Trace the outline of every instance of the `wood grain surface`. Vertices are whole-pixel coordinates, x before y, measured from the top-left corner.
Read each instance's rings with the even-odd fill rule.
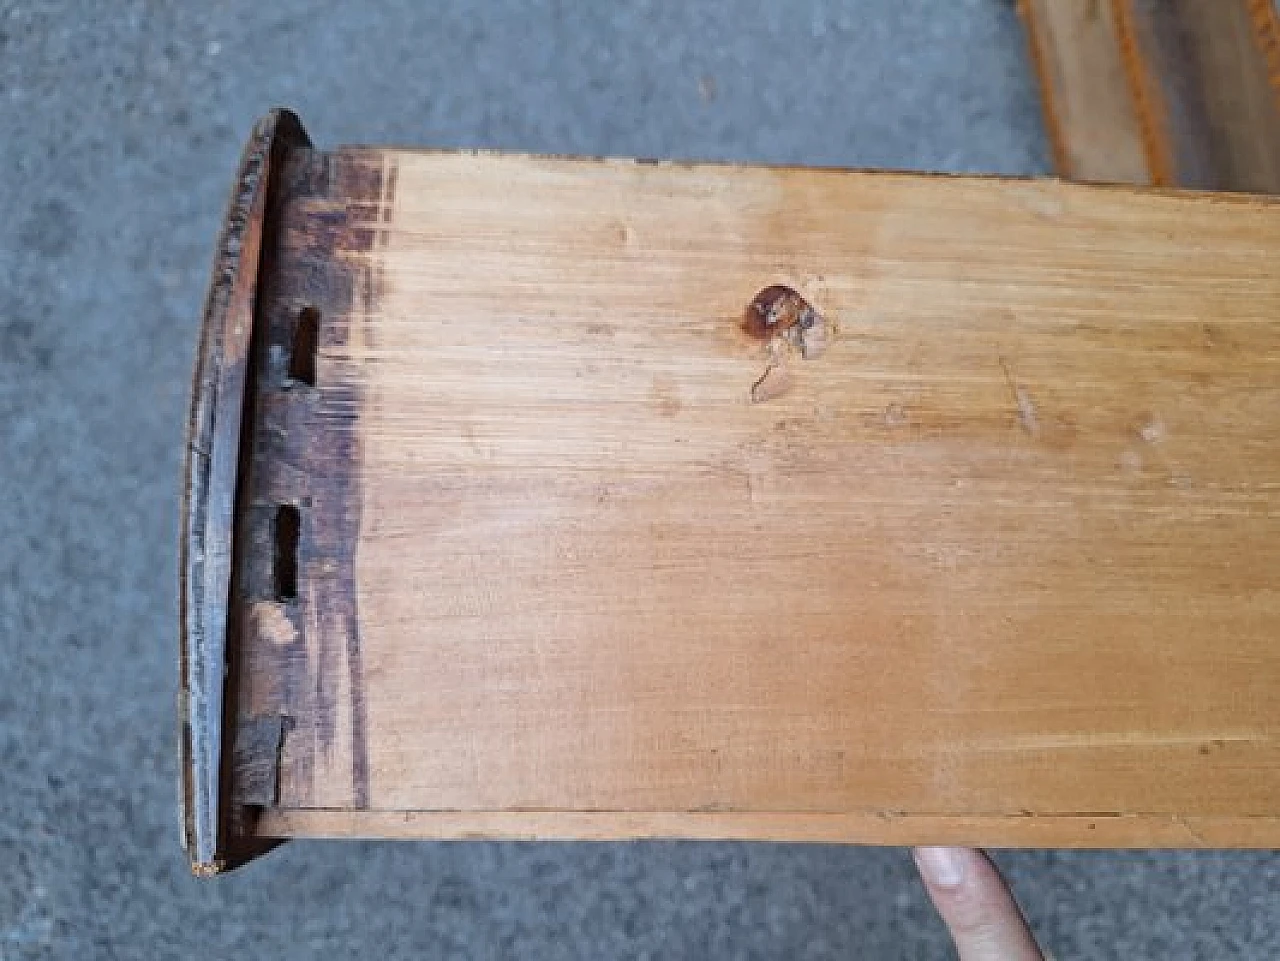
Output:
[[[1280,193],[1280,42],[1280,20],[1272,0],[1113,0],[1121,22],[1132,86],[1143,105],[1149,155],[1156,182],[1205,189]]]
[[[276,783],[263,789],[260,835],[730,836],[854,841],[1253,846],[1280,838],[1280,455],[1280,206],[1266,198],[1162,193],[1045,182],[346,148],[331,155],[285,211],[282,268],[305,278],[341,264],[343,284],[288,284],[280,316],[302,316],[307,289],[322,289],[314,385],[288,378],[288,333],[271,334],[271,386],[257,430],[281,439],[256,495],[299,511],[297,584],[260,590],[244,604],[243,717],[280,716]]]
[[[1040,78],[1047,126],[1054,143],[1058,169],[1063,176],[1080,179],[1268,193],[1280,192],[1280,21],[1273,0],[1019,0]]]
[[[282,190],[279,174],[285,155],[310,146],[295,115],[276,110],[257,123],[243,151],[228,203],[204,306],[187,430],[180,530],[180,637],[179,710],[181,758],[182,840],[194,873],[209,876],[263,849],[263,845],[231,829],[226,816],[230,808],[224,787],[224,728],[236,726],[224,709],[234,648],[233,573],[237,519],[237,479],[247,445],[241,442],[245,400],[254,377],[250,361],[256,297],[264,238],[268,247],[274,234],[273,213]]]
[[[1151,184],[1152,178],[1137,104],[1130,88],[1113,6],[1106,0],[1019,0],[1041,89],[1046,125],[1054,151],[1057,173],[1077,181]]]

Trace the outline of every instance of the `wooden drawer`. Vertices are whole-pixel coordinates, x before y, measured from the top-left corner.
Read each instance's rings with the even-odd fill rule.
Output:
[[[1273,846],[1280,834],[1280,206],[1271,200],[1020,180],[357,148],[315,151],[291,113],[274,113],[256,128],[239,177],[208,303],[194,396],[184,532],[183,637],[186,836],[196,870],[212,873],[285,836],[681,837],[1034,846]]]

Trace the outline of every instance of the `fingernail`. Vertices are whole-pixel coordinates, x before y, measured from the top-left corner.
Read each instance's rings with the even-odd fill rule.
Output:
[[[966,870],[966,850],[949,847],[921,847],[914,849],[913,853],[920,872],[929,883],[942,888],[956,888],[963,882]]]

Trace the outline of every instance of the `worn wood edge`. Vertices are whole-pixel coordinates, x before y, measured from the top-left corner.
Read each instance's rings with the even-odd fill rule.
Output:
[[[1193,121],[1184,116],[1181,129],[1175,117],[1185,113],[1189,99],[1176,93],[1181,71],[1169,36],[1179,30],[1181,12],[1172,5],[1153,8],[1139,0],[1110,0],[1120,40],[1122,57],[1136,109],[1153,183],[1159,186],[1189,186],[1201,189],[1246,190],[1231,182],[1215,182],[1210,158],[1216,138],[1211,134],[1211,117],[1198,114]],[[1245,16],[1252,41],[1251,49],[1238,51],[1242,57],[1256,56],[1259,69],[1270,89],[1275,103],[1274,123],[1280,124],[1280,18],[1272,0],[1221,0],[1221,8],[1236,4],[1222,16],[1228,17],[1238,13]],[[1193,33],[1183,35],[1187,50],[1199,48],[1205,39]],[[1194,85],[1197,93],[1203,93],[1203,81]]]
[[[1220,146],[1211,128],[1214,115],[1187,114],[1188,105],[1203,93],[1200,80],[1181,77],[1173,37],[1181,28],[1187,54],[1208,42],[1181,23],[1182,11],[1174,5],[1154,9],[1140,0],[1100,0],[1102,12],[1110,17],[1116,34],[1116,56],[1124,74],[1124,89],[1116,93],[1127,98],[1134,112],[1133,135],[1139,140],[1149,182],[1157,186],[1259,191],[1259,187],[1228,181],[1212,182],[1211,157]],[[1071,129],[1061,109],[1067,98],[1057,71],[1053,38],[1040,4],[1053,0],[1018,0],[1018,10],[1025,28],[1032,65],[1038,79],[1044,120],[1059,175],[1078,180],[1081,175],[1073,158]],[[1280,18],[1273,0],[1221,0],[1224,15],[1247,17],[1253,45],[1238,52],[1246,59],[1256,57],[1260,74],[1265,75],[1275,99],[1277,123],[1280,123]],[[1180,95],[1175,89],[1190,82]]]
[[[1042,112],[1054,159],[1054,168],[1061,177],[1072,177],[1070,156],[1067,146],[1065,132],[1057,105],[1056,87],[1050,67],[1047,41],[1031,0],[1017,0],[1017,12],[1023,24],[1031,63],[1040,91]]]
[[[364,339],[368,315],[380,297],[379,276],[371,264],[391,186],[383,183],[383,151],[343,147],[334,152],[299,151],[287,160],[274,221],[277,242],[264,251],[242,448],[248,453],[241,469],[231,613],[238,642],[230,656],[225,729],[233,740],[224,779],[224,805],[234,837],[251,837],[259,810],[277,804],[282,782],[297,786],[337,783],[315,773],[318,769],[350,783],[349,803],[362,807],[368,795],[355,556],[361,513],[359,432],[347,427],[360,421],[364,379],[359,363],[340,357],[348,338]],[[310,373],[294,369],[304,317],[311,326]],[[325,716],[326,724],[298,730],[294,718]],[[280,540],[281,522],[287,511],[293,533]],[[325,807],[339,803],[332,794],[325,796]],[[288,573],[279,565],[288,556]]]
[[[1119,42],[1118,25],[1110,20],[1115,42],[1110,48],[1116,67],[1126,73],[1122,89],[1115,92],[1118,97],[1123,97],[1132,115],[1125,127],[1141,153],[1143,169],[1139,175],[1136,170],[1123,170],[1123,163],[1116,165],[1109,159],[1107,163],[1115,172],[1109,175],[1085,174],[1078,163],[1078,150],[1072,147],[1078,142],[1070,129],[1073,125],[1066,120],[1069,82],[1061,75],[1063,61],[1043,6],[1046,0],[1017,0],[1017,10],[1024,27],[1032,69],[1037,78],[1042,114],[1054,159],[1054,168],[1059,176],[1077,181],[1106,181],[1146,186],[1153,184],[1150,172],[1146,167],[1148,152]],[[1099,17],[1111,17],[1112,11],[1109,6],[1099,6]]]
[[[1168,848],[1272,849],[1280,846],[1280,818],[1093,813],[1054,815],[956,815],[877,812],[805,813],[801,812],[447,811],[296,809],[273,808],[262,812],[256,830],[265,838],[320,838],[550,840],[598,841],[648,839],[724,840],[905,846],[938,844],[995,848],[1039,847],[1097,849]]]
[[[729,160],[650,159],[615,155],[584,155],[545,153],[502,149],[379,145],[356,146],[340,145],[330,155],[420,154],[430,156],[492,158],[513,160],[566,162],[586,165],[605,164],[654,166],[696,171],[726,169],[765,170],[781,174],[796,173],[859,177],[911,182],[944,181],[966,184],[989,184],[994,186],[1049,185],[1055,190],[1084,195],[1110,191],[1146,198],[1159,197],[1179,202],[1220,205],[1269,206],[1280,203],[1280,195],[1243,191],[1225,191],[1174,184],[1137,183],[1118,181],[1081,181],[1056,174],[1018,174],[925,170],[775,163],[747,163]]]
[[[193,380],[185,457],[180,537],[179,708],[181,753],[181,792],[183,840],[193,874],[211,876],[231,866],[239,855],[226,834],[222,798],[224,724],[235,507],[242,455],[240,444],[258,282],[272,192],[285,151],[309,143],[296,114],[275,109],[256,124],[243,150],[221,229],[204,306]]]
[[[1136,113],[1153,186],[1170,187],[1176,184],[1166,110],[1153,73],[1153,68],[1141,42],[1138,15],[1131,0],[1110,0],[1121,50],[1121,55]]]

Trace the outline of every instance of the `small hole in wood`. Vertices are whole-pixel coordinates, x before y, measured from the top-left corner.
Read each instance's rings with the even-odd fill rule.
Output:
[[[297,596],[298,562],[298,548],[300,532],[300,513],[295,505],[284,504],[278,506],[274,526],[274,544],[273,567],[275,593],[278,601],[294,601]]]
[[[290,358],[289,375],[292,380],[312,386],[316,384],[316,361],[320,314],[319,310],[312,306],[306,306],[299,312],[295,325]]]
[[[748,305],[744,312],[741,326],[746,333],[754,338],[767,341],[777,335],[786,333],[794,327],[804,330],[811,328],[821,320],[813,307],[796,291],[790,287],[782,285],[772,285],[760,290]]]

